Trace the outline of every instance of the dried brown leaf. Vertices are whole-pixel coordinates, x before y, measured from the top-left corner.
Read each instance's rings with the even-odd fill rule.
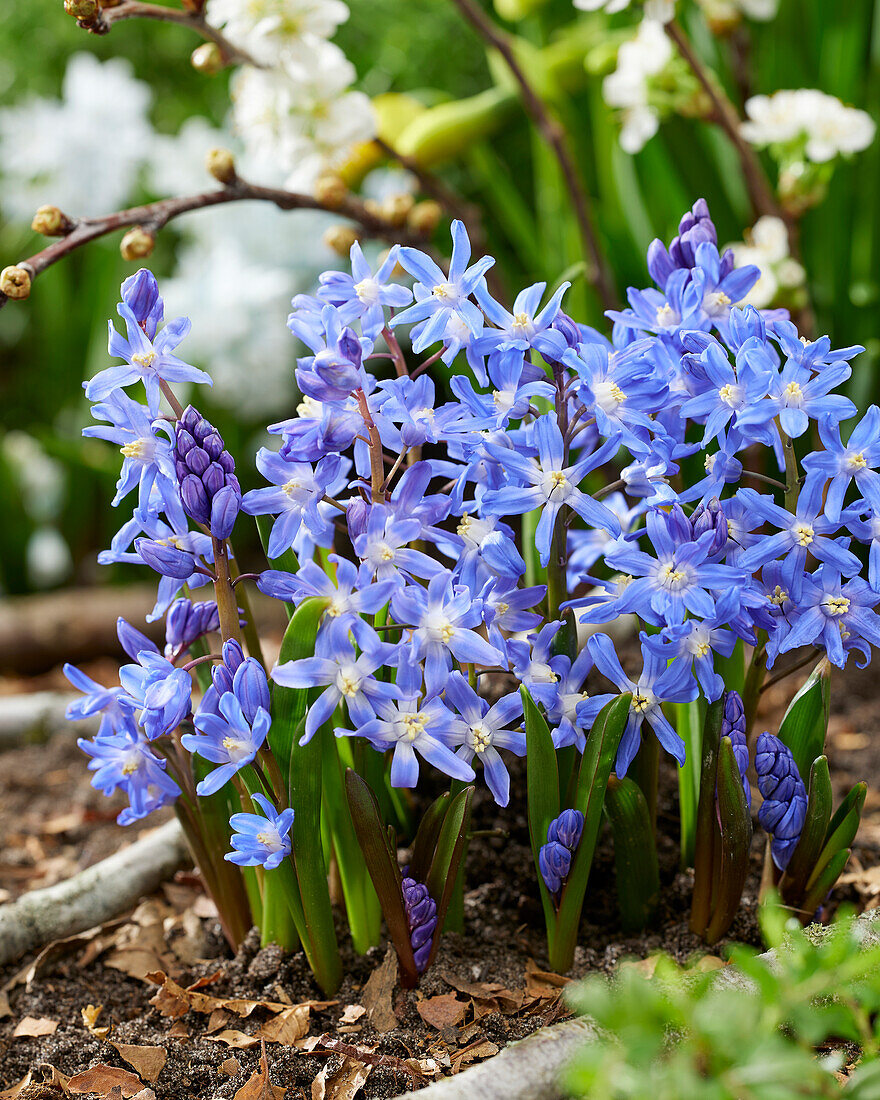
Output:
[[[259,1067],[245,1084],[235,1094],[233,1100],[283,1100],[287,1092],[286,1087],[273,1085],[270,1080],[265,1045],[263,1045]]]
[[[336,1005],[337,1001],[307,1001],[295,1006],[280,1002],[215,997],[198,991],[198,983],[186,990],[161,970],[147,975],[148,980],[161,987],[150,1001],[162,1015],[173,1018],[179,1018],[191,1010],[203,1014],[210,1014],[219,1009],[227,1010],[242,1018],[248,1018],[256,1009],[263,1009],[276,1014],[283,1014],[294,1008],[318,1010]]]
[[[364,1006],[357,1004],[349,1004],[345,1009],[340,1019],[340,1023],[344,1025],[355,1024],[367,1011]]]
[[[241,1065],[235,1057],[230,1057],[220,1064],[219,1068],[219,1072],[227,1076],[232,1077],[236,1076],[241,1071]]]
[[[326,1064],[312,1083],[311,1092],[312,1100],[352,1100],[365,1083],[373,1067],[346,1056],[341,1067],[334,1072],[330,1072],[330,1063]]]
[[[71,1093],[77,1095],[95,1093],[104,1099],[114,1088],[118,1088],[122,1097],[131,1098],[144,1089],[144,1084],[137,1075],[125,1070],[104,1064],[99,1064],[70,1078],[68,1086]]]
[[[121,1057],[125,1061],[138,1073],[141,1078],[150,1084],[155,1083],[165,1064],[167,1057],[167,1051],[161,1047],[111,1043]]]
[[[266,1041],[278,1043],[289,1046],[306,1035],[309,1031],[310,1011],[307,1006],[298,1005],[292,1007],[281,1013],[261,1026],[257,1033],[258,1037],[266,1039]]]
[[[370,976],[363,990],[361,999],[367,1011],[370,1023],[377,1032],[384,1033],[397,1027],[399,1021],[393,1010],[393,995],[398,983],[398,965],[396,953],[393,948],[389,948],[382,963]]]
[[[25,1015],[18,1023],[12,1034],[12,1038],[29,1037],[39,1037],[54,1034],[59,1025],[59,1021],[44,1017],[37,1018]]]
[[[261,1041],[259,1037],[242,1032],[238,1030],[227,1029],[214,1035],[204,1035],[204,1041],[221,1043],[234,1049],[247,1050],[260,1045]]]
[[[445,1028],[459,1025],[464,1019],[467,1009],[467,1004],[457,999],[454,993],[447,993],[422,1000],[416,1003],[417,1012],[428,1025],[441,1031]]]

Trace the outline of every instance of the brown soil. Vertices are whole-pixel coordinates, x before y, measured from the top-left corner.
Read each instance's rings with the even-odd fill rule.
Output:
[[[331,1098],[334,1072],[360,1056],[370,1071],[359,1097],[391,1097],[433,1076],[454,1072],[564,1014],[558,986],[547,977],[541,913],[536,893],[523,803],[500,811],[482,789],[475,802],[475,828],[496,833],[475,838],[468,857],[464,933],[445,935],[437,961],[416,993],[393,995],[399,1026],[380,1035],[352,1006],[364,1003],[366,982],[385,958],[384,946],[357,958],[341,932],[346,976],[332,1006],[312,1009],[309,1034],[295,1046],[270,1043],[266,1048],[273,1083],[288,1087],[287,1098],[312,1097],[312,1081],[324,1069]],[[42,1063],[70,1075],[100,1063],[132,1070],[109,1042],[163,1048],[168,1059],[152,1087],[158,1100],[233,1098],[259,1065],[260,1048],[235,1049],[207,1037],[218,1020],[191,1012],[175,1022],[149,1003],[157,987],[112,968],[88,945],[77,944],[42,962],[37,976],[8,990],[8,1013],[0,992],[0,1089],[10,1089]],[[133,836],[114,825],[115,806],[93,790],[73,736],[64,735],[45,745],[5,752],[0,778],[0,900],[58,879],[109,854]],[[312,981],[301,952],[287,957],[274,947],[261,948],[253,932],[235,958],[229,952],[212,917],[192,875],[166,888],[161,898],[167,954],[180,986],[211,978],[202,991],[213,996],[300,1003],[324,998]],[[609,971],[624,957],[642,958],[662,948],[681,961],[707,949],[687,930],[691,877],[677,868],[677,806],[673,768],[662,768],[660,812],[662,904],[653,929],[625,939],[618,932],[611,847],[604,837],[597,853],[572,978],[590,971]],[[880,892],[880,783],[880,743],[873,736],[876,673],[853,669],[836,679],[828,753],[838,797],[862,777],[872,786],[852,862],[828,909],[845,899],[869,907]],[[755,910],[762,837],[755,837],[754,870],[730,939],[758,943]],[[460,1021],[439,1028],[426,1025],[416,1008],[419,1002],[445,994],[461,1000]],[[771,730],[794,687],[786,681],[765,695],[763,721]],[[25,1016],[59,1021],[56,1032],[36,1038],[12,1036]],[[273,1016],[260,1008],[244,1020],[234,1016],[223,1027],[252,1035]],[[81,1012],[88,1005],[104,1006],[95,1026],[113,1027],[105,1040],[88,1031]],[[30,961],[25,959],[0,972],[0,989]],[[183,928],[196,953],[173,950]],[[513,792],[523,789],[521,773],[514,769]]]

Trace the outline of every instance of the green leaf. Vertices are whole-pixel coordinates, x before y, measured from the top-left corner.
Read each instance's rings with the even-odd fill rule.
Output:
[[[333,736],[328,724],[321,728],[306,745],[300,745],[299,740],[304,731],[305,717],[292,735],[289,768],[289,804],[296,810],[291,832],[293,855],[307,933],[300,937],[311,946],[312,967],[319,985],[327,993],[335,992],[341,980],[341,961],[337,943],[321,836],[322,766],[322,738]]]
[[[470,785],[454,797],[443,819],[430,869],[424,881],[430,895],[437,903],[437,922],[427,966],[431,965],[438,949],[447,911],[453,895],[461,861],[467,844],[474,787]]]
[[[450,792],[443,792],[428,808],[423,815],[413,842],[410,864],[410,873],[418,882],[426,882],[433,858],[436,850],[441,828],[450,804]]]
[[[715,812],[718,750],[720,733],[724,710],[724,701],[723,697],[708,706],[703,729],[699,800],[698,804],[694,856],[694,884],[689,928],[701,937],[705,932],[711,915],[714,856],[718,829]]]
[[[418,975],[413,954],[402,889],[402,879],[395,851],[392,847],[380,816],[377,800],[367,783],[351,769],[347,769],[345,776],[346,793],[353,823],[366,864],[384,914],[388,930],[399,959],[402,985],[407,988],[414,988],[418,983]]]
[[[660,882],[655,838],[647,802],[639,786],[630,778],[619,779],[610,776],[604,802],[604,808],[612,829],[613,836],[618,900],[624,932],[634,932],[646,927],[654,917],[659,899]]]
[[[306,714],[314,689],[290,689],[273,682],[271,689],[271,711],[272,723],[268,736],[269,745],[280,766],[285,781],[290,783],[290,761],[300,725]],[[321,618],[329,602],[325,597],[310,597],[302,602],[291,619],[283,637],[277,664],[314,656],[315,642]],[[298,810],[298,806],[291,802],[292,806]]]
[[[864,782],[853,787],[829,824],[828,834],[820,856],[808,880],[806,889],[808,897],[813,895],[815,882],[824,878],[827,867],[836,860],[836,855],[843,849],[848,849],[855,837],[858,830],[861,813],[866,798],[867,786]]]
[[[786,712],[779,727],[778,736],[792,752],[801,777],[809,775],[813,761],[824,752],[830,706],[830,664],[823,657],[793,699]]]
[[[837,849],[811,879],[808,884],[802,907],[812,916],[823,902],[843,871],[851,853],[851,848]]]
[[[749,868],[749,856],[752,834],[752,824],[741,777],[730,737],[724,737],[719,745],[717,780],[717,799],[721,838],[721,858],[718,894],[713,913],[705,934],[706,941],[711,944],[716,942],[729,928],[740,906],[742,894]]]
[[[575,805],[584,815],[584,828],[566,883],[562,891],[557,918],[549,946],[550,961],[553,969],[562,972],[571,968],[583,904],[601,822],[606,790],[630,711],[632,695],[628,692],[612,700],[601,711],[587,737],[579,774]]]
[[[804,823],[800,838],[779,884],[779,889],[783,904],[791,908],[800,909],[808,879],[818,862],[825,842],[832,813],[833,796],[827,759],[824,755],[815,760],[811,769],[808,800]],[[807,918],[812,917],[812,913],[806,914]]]
[[[685,742],[686,752],[685,764],[678,770],[681,860],[682,867],[688,867],[694,864],[697,827],[697,813],[699,801],[703,730],[705,723],[705,701],[701,698],[691,702],[675,705],[677,717],[676,729]]]
[[[529,825],[532,851],[536,867],[540,848],[546,843],[548,826],[560,813],[558,770],[556,752],[548,725],[525,686],[520,688],[523,701],[527,751],[527,785]]]

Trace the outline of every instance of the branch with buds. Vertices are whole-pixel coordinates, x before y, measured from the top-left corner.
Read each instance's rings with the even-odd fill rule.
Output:
[[[159,4],[145,3],[138,0],[64,0],[65,11],[77,20],[79,26],[95,34],[107,35],[115,23],[132,18],[141,18],[173,23],[189,28],[207,41],[194,52],[192,58],[193,65],[201,71],[212,73],[230,65],[248,64],[257,67],[263,67],[253,56],[236,46],[206,20],[203,12],[205,0],[183,0],[183,12]]]
[[[321,210],[337,214],[354,222],[358,228],[351,230],[352,239],[366,237],[423,248],[437,221],[416,216],[421,205],[417,204],[404,224],[385,215],[375,204],[366,203],[343,189],[333,195],[320,197],[248,183],[237,176],[232,156],[226,150],[214,150],[208,157],[208,170],[224,187],[186,196],[177,196],[97,217],[73,219],[54,207],[44,206],[37,211],[32,226],[37,232],[61,238],[35,254],[0,271],[0,308],[10,299],[23,299],[29,296],[33,280],[45,270],[75,250],[99,238],[122,229],[128,229],[121,241],[121,253],[127,261],[143,260],[151,254],[157,232],[174,219],[192,211],[233,202],[252,200],[270,202],[283,211],[302,209]]]

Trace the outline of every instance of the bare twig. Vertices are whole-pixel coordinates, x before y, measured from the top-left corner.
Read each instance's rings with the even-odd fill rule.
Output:
[[[179,10],[139,0],[124,0],[119,5],[100,10],[93,20],[79,22],[87,29],[96,34],[108,34],[114,23],[133,18],[142,18],[177,24],[188,28],[218,47],[225,65],[247,64],[256,67],[265,67],[246,51],[234,45],[218,30],[208,23],[202,11]]]
[[[32,279],[76,249],[101,237],[126,227],[139,226],[148,232],[155,233],[173,219],[188,212],[233,202],[250,200],[270,202],[285,211],[299,209],[325,210],[358,223],[362,235],[417,246],[425,246],[425,237],[406,228],[397,227],[366,208],[362,201],[350,195],[340,204],[329,206],[309,195],[254,184],[235,178],[229,186],[187,196],[178,196],[102,216],[72,220],[70,233],[15,266],[25,268]],[[6,296],[0,293],[0,307],[6,303]]]
[[[573,208],[589,263],[587,274],[594,286],[605,309],[614,308],[617,303],[613,281],[600,245],[593,221],[592,205],[568,146],[564,131],[530,83],[518,61],[507,37],[472,0],[453,0],[463,15],[486,41],[501,55],[519,86],[524,105],[557,159]]]

